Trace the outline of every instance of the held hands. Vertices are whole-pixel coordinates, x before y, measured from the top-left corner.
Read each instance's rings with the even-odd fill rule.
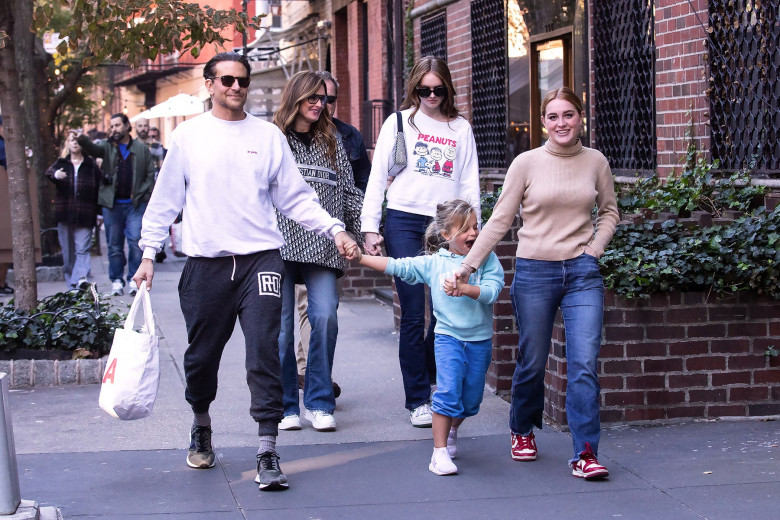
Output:
[[[360,258],[360,249],[357,244],[344,230],[335,235],[335,242],[340,255],[346,259],[351,260],[355,260]]]
[[[61,168],[54,172],[54,178],[57,180],[62,180],[66,178],[67,176],[66,172]]]
[[[468,283],[468,280],[471,273],[470,269],[464,266],[461,266],[453,272],[451,276],[448,276],[445,280],[442,288],[447,295],[457,297],[463,296],[463,292],[458,288],[458,284],[464,284]]]
[[[463,294],[458,288],[458,280],[454,273],[450,273],[445,277],[444,282],[442,287],[444,291],[448,296],[457,297],[463,296]]]
[[[374,256],[378,256],[382,253],[381,249],[381,245],[383,242],[383,238],[380,234],[372,232],[365,232],[364,235],[364,242],[366,254]]]
[[[360,261],[361,257],[362,257],[362,253],[359,246],[354,241],[348,246],[346,248],[346,254],[345,258],[352,260]]]

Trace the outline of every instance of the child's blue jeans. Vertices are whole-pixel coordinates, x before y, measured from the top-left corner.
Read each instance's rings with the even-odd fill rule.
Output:
[[[492,339],[477,341],[463,341],[448,335],[436,333],[435,337],[436,375],[437,388],[433,395],[431,408],[434,413],[454,418],[463,418],[473,416],[478,413],[483,396],[486,372],[492,358]]]

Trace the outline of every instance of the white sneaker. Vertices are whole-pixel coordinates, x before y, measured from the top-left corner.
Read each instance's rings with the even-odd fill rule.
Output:
[[[457,466],[452,461],[446,449],[440,449],[434,448],[434,449],[429,467],[429,471],[439,476],[456,474],[458,470]]]
[[[82,278],[77,282],[76,287],[81,290],[84,291],[88,290],[90,286],[90,283],[87,278]]]
[[[332,414],[321,411],[313,411],[305,410],[304,415],[305,418],[310,421],[315,430],[320,431],[335,431],[336,425],[335,419]]]
[[[117,280],[113,280],[112,287],[112,295],[119,296],[123,295],[124,293],[124,286],[121,280],[119,279],[115,279]]]
[[[279,424],[278,427],[281,430],[301,430],[301,424],[299,415],[294,414],[290,415],[286,415]]]
[[[135,281],[132,280],[128,282],[129,291],[129,295],[131,296],[135,296],[138,291],[138,287]]]
[[[410,421],[413,426],[418,427],[432,427],[432,414],[429,403],[424,403],[416,408],[410,412]]]

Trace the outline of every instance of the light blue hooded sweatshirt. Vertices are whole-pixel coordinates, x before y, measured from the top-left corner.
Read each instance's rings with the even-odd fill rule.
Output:
[[[468,283],[480,287],[479,299],[475,300],[466,296],[456,297],[448,296],[443,290],[443,282],[459,267],[466,256],[456,254],[442,248],[436,254],[397,259],[390,258],[384,273],[396,276],[408,284],[424,283],[430,286],[433,304],[433,312],[437,320],[434,333],[448,335],[463,341],[479,341],[489,339],[493,336],[493,312],[492,305],[497,299],[504,285],[504,271],[495,253],[491,252],[480,268],[474,273],[470,275]]]

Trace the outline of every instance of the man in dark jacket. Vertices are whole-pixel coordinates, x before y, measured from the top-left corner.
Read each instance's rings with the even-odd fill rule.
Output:
[[[142,218],[153,189],[155,180],[155,168],[152,156],[146,144],[139,140],[133,140],[130,136],[131,125],[126,115],[122,113],[113,114],[110,120],[111,135],[109,139],[94,144],[85,134],[78,137],[78,142],[87,155],[102,159],[103,182],[100,188],[98,202],[102,208],[104,224],[108,230],[109,276],[112,281],[112,292],[116,295],[123,295],[126,278],[132,296],[138,290],[132,279],[141,262],[142,252],[138,246],[141,230]],[[128,253],[126,259],[124,249],[125,239],[128,245]]]
[[[326,90],[328,97],[328,108],[352,167],[355,184],[362,192],[365,192],[371,168],[371,163],[368,157],[367,151],[361,134],[355,127],[338,119],[333,117],[336,109],[335,105],[337,101],[339,85],[336,79],[328,71],[321,71],[317,73],[326,82]]]

